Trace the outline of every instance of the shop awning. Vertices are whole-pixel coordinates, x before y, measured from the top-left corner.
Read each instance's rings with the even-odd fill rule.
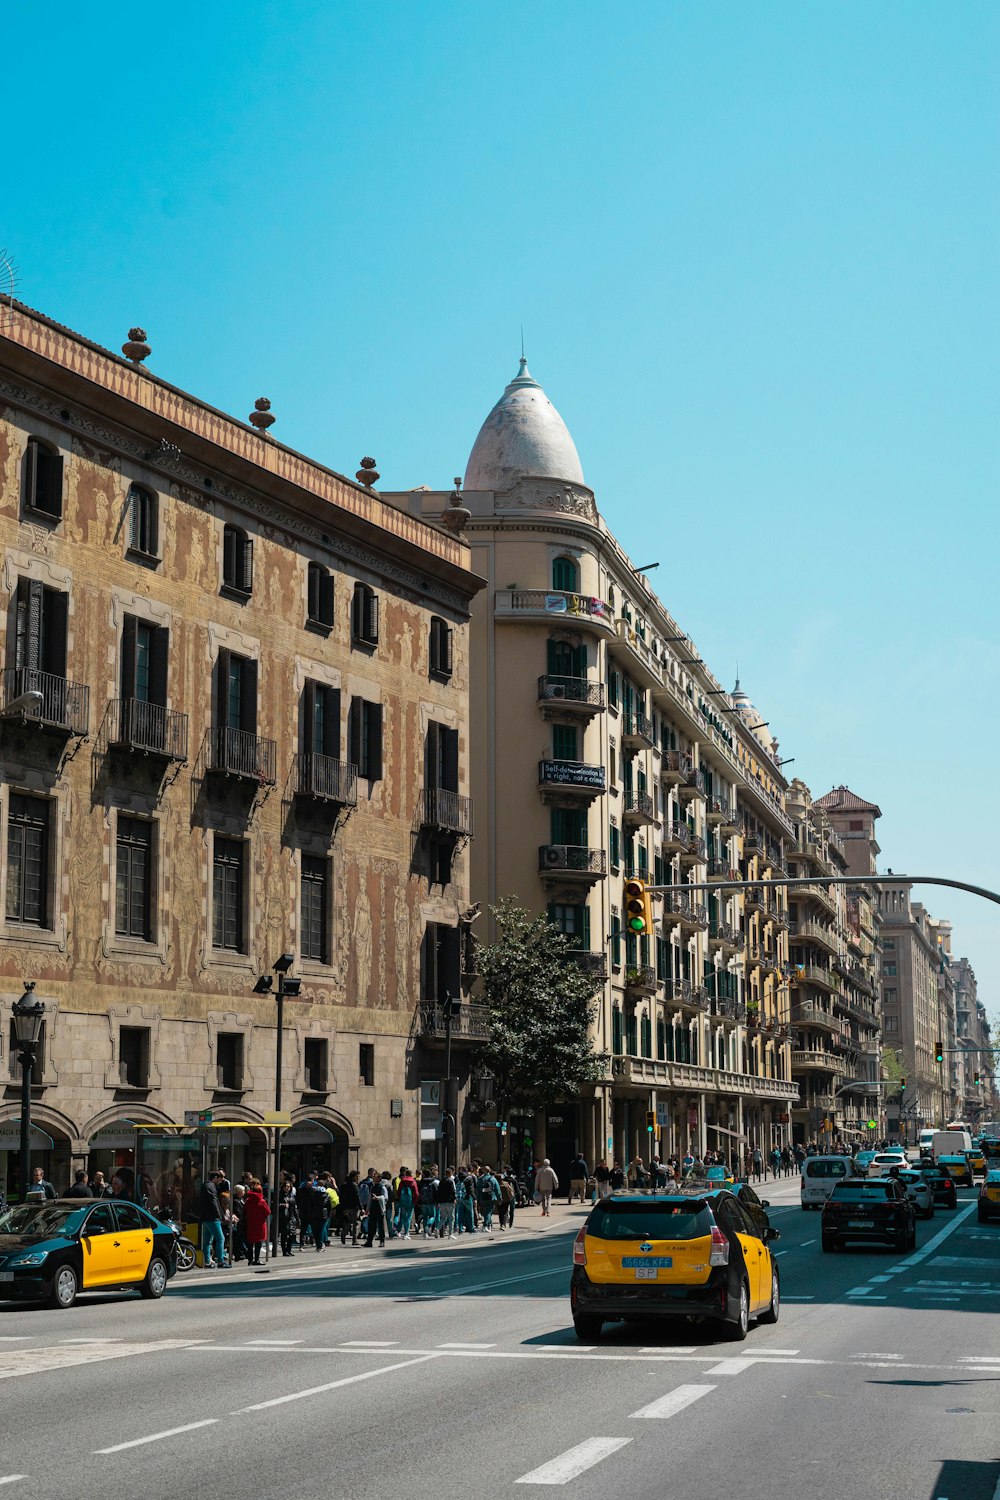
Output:
[[[745,1133],[736,1131],[722,1126],[707,1123],[706,1128],[737,1139],[747,1141],[749,1138]]]
[[[20,1119],[0,1122],[0,1150],[15,1151],[20,1149]],[[54,1148],[54,1142],[52,1138],[33,1123],[30,1127],[29,1142],[30,1150],[50,1150]]]

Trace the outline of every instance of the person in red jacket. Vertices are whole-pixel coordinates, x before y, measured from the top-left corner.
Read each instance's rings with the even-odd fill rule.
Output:
[[[271,1212],[269,1204],[264,1199],[260,1180],[254,1178],[245,1196],[243,1222],[245,1240],[249,1251],[249,1264],[258,1266],[261,1262],[261,1250],[267,1239],[267,1222]]]

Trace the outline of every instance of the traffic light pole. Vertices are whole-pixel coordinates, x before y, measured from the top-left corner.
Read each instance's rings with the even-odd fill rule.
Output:
[[[1000,893],[970,883],[939,876],[898,874],[893,874],[808,877],[770,877],[722,881],[661,884],[645,886],[648,893],[656,895],[678,892],[707,891],[722,893],[750,888],[793,888],[818,884],[854,887],[863,886],[879,887],[885,885],[936,885],[963,890],[1000,905]]]

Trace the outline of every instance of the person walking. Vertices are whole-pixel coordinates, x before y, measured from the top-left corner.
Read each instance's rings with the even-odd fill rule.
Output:
[[[409,1168],[404,1166],[400,1172],[397,1193],[399,1234],[402,1239],[407,1240],[411,1239],[411,1228],[415,1211],[419,1200],[419,1187]]]
[[[361,1213],[361,1203],[359,1191],[360,1172],[356,1169],[350,1172],[341,1190],[340,1217],[340,1236],[342,1245],[346,1244],[346,1235],[350,1232],[352,1245],[357,1245],[359,1224]]]
[[[455,1180],[453,1172],[449,1167],[438,1184],[435,1195],[435,1202],[438,1219],[438,1234],[440,1238],[453,1238],[455,1231],[456,1202],[457,1198]]]
[[[386,1223],[388,1204],[388,1194],[386,1182],[380,1176],[376,1175],[370,1179],[370,1192],[368,1208],[368,1229],[366,1247],[372,1248],[376,1234],[383,1248],[386,1241]]]
[[[500,1185],[491,1170],[484,1165],[476,1182],[476,1202],[481,1214],[483,1231],[488,1234],[493,1234],[493,1213],[500,1200]]]
[[[589,1171],[588,1165],[582,1152],[578,1152],[570,1166],[569,1173],[569,1191],[568,1204],[572,1204],[574,1197],[578,1196],[581,1203],[585,1201]]]
[[[296,1190],[291,1177],[283,1172],[278,1197],[278,1217],[279,1239],[283,1257],[292,1256],[295,1233],[298,1223]]]
[[[245,1204],[243,1218],[244,1234],[249,1254],[249,1265],[261,1265],[261,1251],[267,1240],[267,1222],[271,1212],[270,1205],[265,1201],[259,1179],[254,1179],[250,1188],[245,1195]]]
[[[763,1154],[759,1146],[754,1146],[752,1154],[752,1162],[753,1172],[756,1180],[760,1181],[763,1174],[764,1166],[764,1161]]]
[[[225,1250],[222,1226],[222,1212],[218,1192],[218,1184],[222,1179],[222,1172],[213,1171],[201,1187],[198,1200],[198,1214],[201,1224],[202,1255],[204,1268],[217,1268],[223,1264]]]
[[[558,1191],[559,1180],[548,1158],[545,1158],[535,1177],[534,1192],[539,1195],[543,1218],[551,1215],[551,1202],[553,1193]]]
[[[67,1188],[64,1196],[70,1198],[93,1198],[93,1193],[89,1185],[87,1172],[79,1168],[75,1173],[73,1185]]]
[[[456,1209],[457,1234],[475,1233],[474,1194],[474,1178],[466,1169],[461,1168],[456,1183],[457,1204]]]
[[[499,1223],[502,1231],[513,1227],[516,1202],[516,1190],[510,1171],[505,1171],[499,1181],[500,1189]]]

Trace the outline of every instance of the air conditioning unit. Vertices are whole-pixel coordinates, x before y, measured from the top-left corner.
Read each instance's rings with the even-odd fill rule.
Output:
[[[566,688],[564,684],[548,684],[546,692],[546,696],[551,699],[566,699]]]
[[[551,867],[556,867],[561,866],[564,862],[563,855],[559,846],[548,846],[545,851],[544,858],[544,865]]]

